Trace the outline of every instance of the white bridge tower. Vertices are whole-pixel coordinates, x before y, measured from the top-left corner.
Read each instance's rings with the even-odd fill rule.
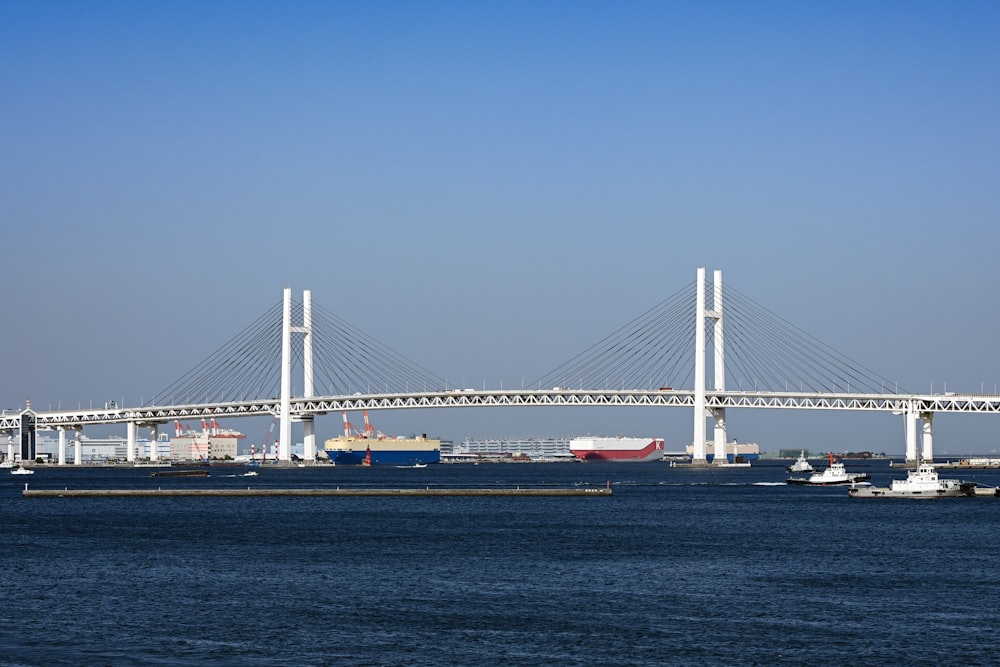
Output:
[[[715,408],[709,411],[706,404],[706,335],[705,324],[706,318],[712,319],[714,328],[713,332],[714,350],[713,367],[714,371],[714,391],[725,391],[725,355],[723,327],[722,271],[714,270],[713,299],[713,310],[707,310],[705,306],[705,268],[697,268],[695,367],[693,448],[692,465],[706,465],[706,418],[711,415],[714,420],[714,435],[715,463],[721,465],[727,462],[725,451],[726,433],[725,408]]]
[[[291,334],[303,334],[303,357],[304,373],[303,396],[308,399],[314,396],[313,375],[313,347],[311,305],[311,290],[303,290],[303,325],[294,327],[291,323],[291,287],[286,286],[284,290],[281,351],[282,357],[281,375],[280,424],[278,458],[282,461],[291,461],[291,365]],[[313,416],[301,416],[294,419],[304,423],[304,460],[311,462],[315,459],[316,449]]]

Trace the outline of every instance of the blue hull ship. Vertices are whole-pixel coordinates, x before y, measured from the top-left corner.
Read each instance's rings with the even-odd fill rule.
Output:
[[[341,436],[325,441],[325,451],[335,465],[420,465],[440,462],[440,441],[426,438],[425,436],[410,438],[390,438]]]

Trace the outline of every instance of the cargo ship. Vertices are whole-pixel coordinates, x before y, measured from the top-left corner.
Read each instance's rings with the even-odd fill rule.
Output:
[[[664,456],[664,440],[656,438],[614,437],[588,437],[574,438],[570,442],[570,451],[578,459],[582,461],[648,462],[662,460]]]
[[[391,437],[378,432],[370,425],[366,411],[364,433],[354,432],[344,412],[344,434],[324,441],[324,450],[334,465],[419,465],[440,462],[440,440],[427,438],[426,434],[412,437]]]

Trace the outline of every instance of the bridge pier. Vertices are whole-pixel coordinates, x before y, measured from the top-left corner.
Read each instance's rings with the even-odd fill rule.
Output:
[[[149,428],[150,432],[149,438],[150,442],[150,450],[149,459],[152,463],[158,460],[158,454],[157,450],[158,446],[158,423],[152,423]]]
[[[304,438],[303,442],[304,446],[304,459],[309,462],[314,462],[316,457],[316,441],[314,421],[313,417],[305,417],[301,419],[304,427]]]
[[[74,465],[82,465],[82,427],[74,427],[75,437],[74,460]]]
[[[917,461],[917,453],[915,423],[915,415],[911,408],[909,407],[903,412],[904,424],[905,450],[905,461],[907,465],[916,465]]]
[[[713,463],[716,465],[723,465],[727,463],[727,457],[725,449],[727,436],[725,418],[725,408],[718,408],[713,410],[714,420],[714,456]]]
[[[933,462],[934,458],[933,449],[933,412],[918,412],[911,407],[903,412],[905,429],[905,465],[910,466],[917,466],[921,461],[928,462]],[[917,419],[921,422],[920,432],[921,444],[920,451],[918,456]]]
[[[933,442],[932,423],[934,414],[931,412],[923,412],[919,414],[922,421],[922,459],[928,462],[933,462],[934,458],[933,453]]]
[[[126,461],[134,463],[136,459],[136,447],[138,426],[135,422],[129,421],[127,425],[126,454]]]
[[[57,426],[58,438],[58,465],[62,466],[66,464],[66,426]]]

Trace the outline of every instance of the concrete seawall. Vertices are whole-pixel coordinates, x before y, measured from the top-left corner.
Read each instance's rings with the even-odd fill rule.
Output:
[[[589,497],[607,497],[613,495],[610,486],[594,488],[551,488],[471,489],[427,488],[403,489],[367,489],[363,488],[305,489],[254,488],[236,489],[62,489],[28,489],[27,485],[21,495],[28,498],[127,497],[258,497],[281,496],[318,497],[446,497],[469,496],[510,497],[566,497],[570,496]]]

